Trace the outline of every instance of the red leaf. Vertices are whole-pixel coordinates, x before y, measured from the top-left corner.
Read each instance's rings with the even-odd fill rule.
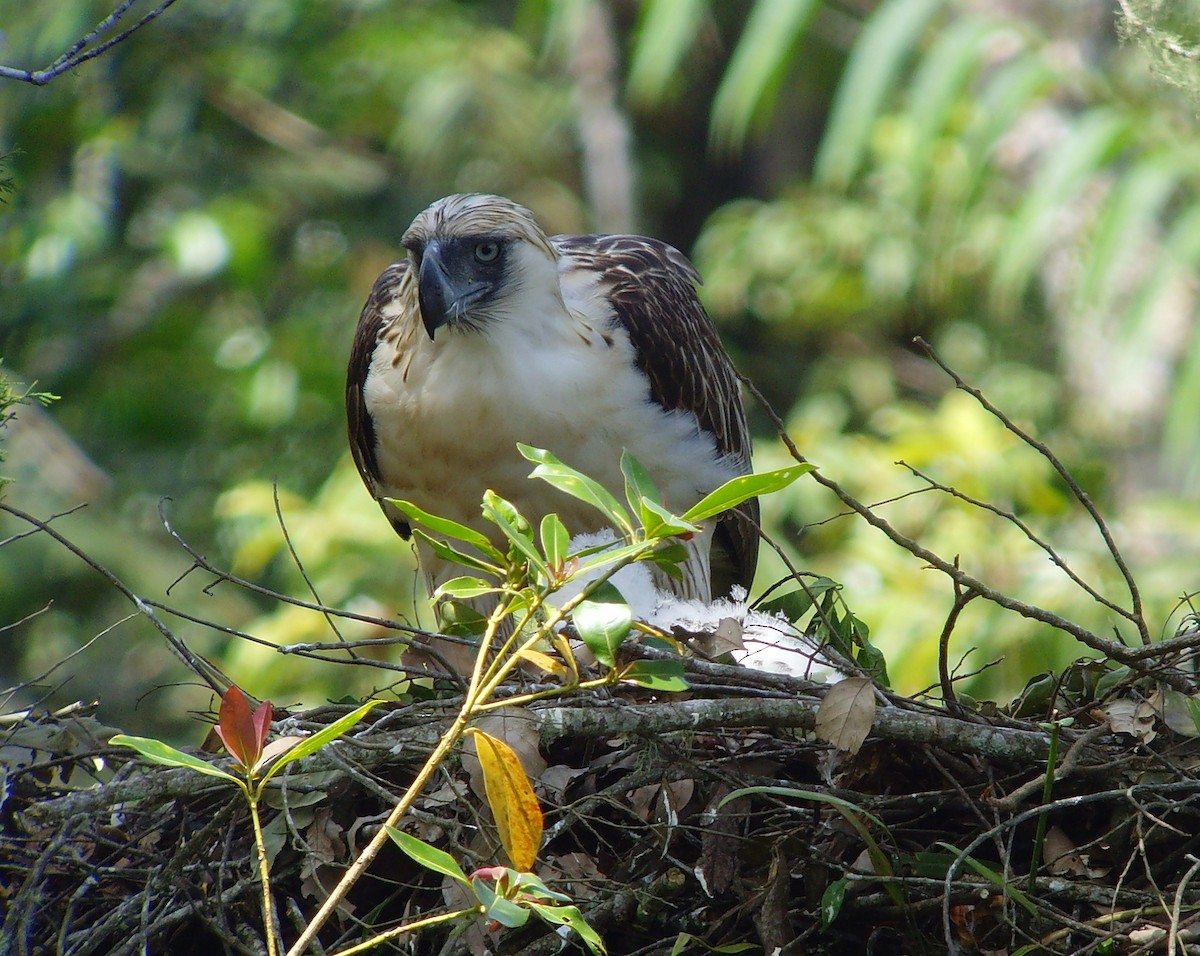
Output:
[[[247,696],[234,684],[223,695],[219,713],[218,725],[215,729],[226,749],[242,766],[248,768],[254,766],[262,751],[270,726],[272,707],[269,701],[263,701],[252,713]]]

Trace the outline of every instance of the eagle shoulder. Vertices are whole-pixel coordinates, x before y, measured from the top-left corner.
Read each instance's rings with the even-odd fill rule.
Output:
[[[408,261],[402,260],[387,267],[375,282],[361,313],[356,330],[347,371],[346,394],[346,407],[349,442],[355,464],[364,482],[375,497],[382,480],[378,459],[376,430],[366,404],[365,389],[371,363],[381,335],[389,322],[383,308],[393,300],[408,270]],[[411,535],[411,526],[384,508],[396,531],[407,540]]]
[[[617,323],[626,332],[634,351],[636,365],[648,380],[652,399],[668,411],[679,410],[693,414],[701,430],[712,435],[718,454],[744,473],[750,470],[751,440],[737,376],[714,325],[695,292],[702,279],[692,263],[674,247],[656,239],[630,235],[553,236],[549,241],[560,258],[560,270],[584,270],[595,275],[599,292],[607,299]],[[714,556],[714,595],[729,592],[722,584],[750,585],[757,559],[759,506],[754,498],[720,520],[713,543],[722,554]],[[718,559],[727,567],[717,568]]]

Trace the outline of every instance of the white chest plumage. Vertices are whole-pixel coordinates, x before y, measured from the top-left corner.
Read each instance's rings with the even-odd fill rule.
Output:
[[[547,449],[619,494],[623,484],[618,459],[627,448],[645,465],[658,484],[668,506],[683,510],[735,472],[719,459],[711,437],[700,430],[694,414],[665,410],[653,401],[623,329],[608,328],[598,331],[554,301],[542,304],[541,314],[514,314],[494,320],[483,330],[444,330],[435,341],[418,335],[403,354],[378,348],[365,381],[364,398],[374,426],[382,495],[410,500],[424,508],[488,532],[495,530],[480,517],[480,501],[487,487],[510,500],[535,524],[548,510],[557,510],[573,533],[598,530],[599,513],[527,476],[532,467],[515,449],[518,441]]]
[[[621,451],[633,453],[653,477],[668,507],[683,512],[703,495],[749,467],[749,438],[733,369],[695,293],[696,271],[678,251],[659,241],[632,236],[546,236],[527,209],[501,197],[465,193],[440,199],[417,217],[402,239],[409,256],[380,275],[360,318],[347,380],[347,409],[353,453],[362,476],[403,534],[405,524],[386,499],[405,499],[499,539],[499,532],[481,516],[481,499],[488,488],[511,501],[535,525],[548,511],[558,512],[572,533],[598,531],[603,519],[590,507],[528,476],[532,466],[516,451],[518,442],[544,448],[622,496]],[[744,513],[727,514],[691,542],[682,586],[663,582],[681,596],[708,599],[711,578],[720,570],[722,591],[750,579],[757,547],[752,526],[757,513],[752,501]],[[424,551],[420,554],[428,582],[435,586],[459,571]],[[708,559],[715,530],[718,547],[719,566]]]

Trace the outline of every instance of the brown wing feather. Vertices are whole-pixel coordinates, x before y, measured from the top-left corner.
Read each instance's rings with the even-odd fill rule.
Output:
[[[734,368],[694,289],[702,280],[686,256],[666,243],[643,237],[618,235],[554,236],[550,241],[557,252],[602,275],[601,284],[635,350],[637,365],[649,380],[652,398],[666,409],[681,409],[695,414],[702,430],[712,433],[720,455],[733,457],[746,472],[750,470],[751,438]],[[713,596],[724,596],[734,583],[750,587],[757,561],[759,506],[756,498],[722,517],[715,533],[712,564]]]
[[[377,279],[365,304],[357,326],[347,371],[346,394],[346,407],[349,441],[354,461],[365,484],[375,494],[381,479],[377,458],[375,429],[369,412],[366,407],[363,391],[371,361],[385,323],[383,308],[393,298],[408,268],[407,260],[390,265]],[[411,535],[411,527],[384,508],[397,531],[406,539]]]

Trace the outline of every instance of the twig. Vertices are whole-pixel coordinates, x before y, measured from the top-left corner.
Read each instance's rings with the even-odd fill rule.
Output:
[[[1152,640],[1144,616],[1142,601],[1137,583],[1112,535],[1106,522],[1092,500],[1061,461],[1048,446],[1022,429],[988,399],[981,390],[967,383],[957,372],[944,362],[928,342],[918,336],[914,341],[954,382],[957,388],[968,393],[1009,431],[1040,454],[1055,470],[1076,499],[1090,515],[1125,582],[1131,596],[1131,613],[1122,612],[1137,628],[1143,644],[1148,646]]]
[[[172,632],[150,606],[118,577],[47,523],[4,502],[0,502],[0,510],[25,522],[48,535],[98,573],[131,602],[135,607],[161,634],[178,657],[219,695],[229,686],[229,682],[219,670],[202,657],[191,651],[185,643]]]
[[[206,594],[219,584],[228,583],[254,594],[324,615],[331,615],[376,625],[409,636],[396,638],[396,642],[414,646],[413,636],[426,639],[419,645],[421,650],[435,660],[446,672],[445,676],[462,684],[462,679],[455,669],[434,646],[439,641],[458,642],[458,639],[394,621],[343,610],[289,596],[219,568],[198,551],[174,528],[166,514],[165,505],[171,499],[165,498],[159,501],[159,517],[166,531],[192,559],[193,565],[175,580],[168,592],[193,571],[199,570],[212,575],[216,578],[202,589]]]
[[[1161,671],[1145,663],[1147,657],[1166,657],[1175,650],[1193,645],[1195,637],[1186,642],[1176,640],[1139,648],[1129,648],[1118,642],[1105,639],[1082,626],[1048,610],[1016,599],[994,589],[958,568],[934,552],[903,534],[868,506],[859,501],[835,481],[824,476],[818,468],[809,473],[812,479],[831,492],[844,504],[897,545],[954,580],[964,589],[978,591],[981,597],[1031,620],[1035,620],[1067,633],[1086,646],[1146,674],[1151,674],[1184,693],[1191,693],[1193,680],[1177,670]],[[812,464],[798,449],[788,433],[785,425],[754,384],[744,377],[738,376],[759,403],[777,429],[779,436],[794,459],[801,464]]]
[[[299,572],[315,602],[324,608],[325,604],[310,577],[293,543],[284,518],[278,490],[278,483],[274,482],[272,486],[274,507],[280,529],[285,543],[294,564]],[[323,615],[330,628],[337,637],[340,643],[345,641],[344,637],[339,630],[335,622],[334,616],[326,610]],[[353,650],[349,650],[349,657],[355,657]]]
[[[128,38],[144,26],[160,16],[176,0],[163,0],[156,8],[145,15],[131,27],[90,50],[86,48],[104,34],[111,30],[138,0],[123,0],[118,7],[87,34],[78,40],[66,51],[45,68],[32,71],[0,65],[0,78],[14,79],[42,86],[64,73],[87,61],[99,56]]]
[[[939,638],[938,666],[939,672],[939,681],[942,697],[948,708],[961,717],[966,711],[958,702],[948,664],[948,657],[950,640],[958,619],[964,609],[971,601],[980,596],[978,591],[963,588],[957,580],[952,580],[954,601]],[[954,568],[959,569],[959,559],[957,555],[954,560]]]
[[[916,477],[927,483],[931,489],[942,492],[1002,518],[1017,527],[1029,541],[1045,552],[1053,564],[1061,570],[1092,599],[1136,625],[1138,621],[1132,612],[1106,597],[1080,577],[1066,562],[1049,543],[1044,541],[1016,514],[991,503],[976,498],[953,487],[942,484],[905,461],[901,460],[896,463],[907,469]]]

